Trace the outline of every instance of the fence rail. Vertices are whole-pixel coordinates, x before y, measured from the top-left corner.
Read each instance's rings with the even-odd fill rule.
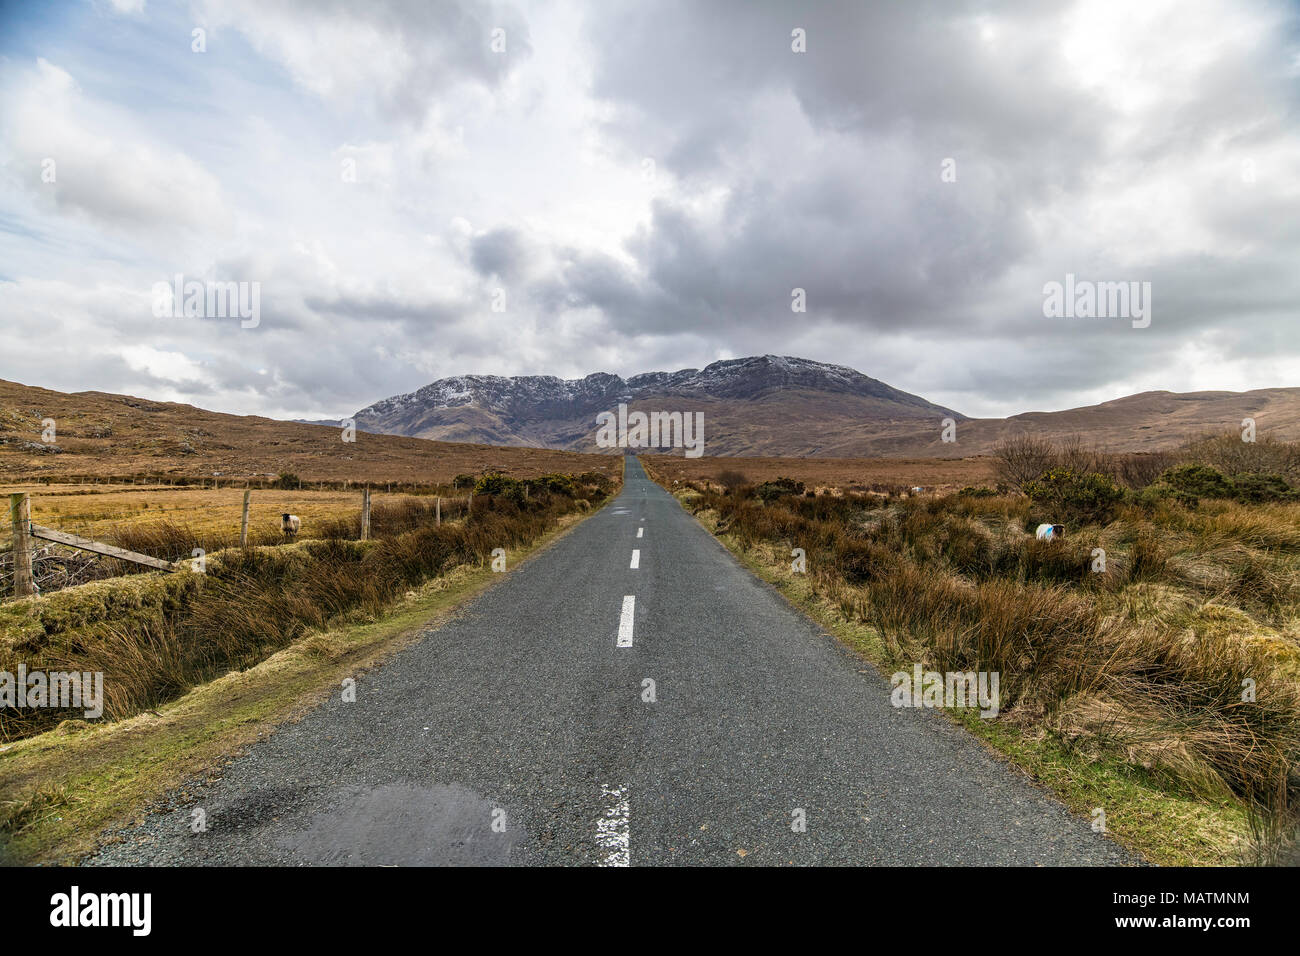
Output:
[[[60,527],[32,523],[32,497],[28,491],[9,494],[13,543],[10,554],[0,554],[0,595],[28,596],[115,573],[112,567],[98,564],[98,557],[112,558],[156,570],[177,571],[189,567],[188,553],[195,544],[211,549],[234,546],[236,527],[240,548],[250,545],[252,489],[243,489],[242,503],[229,497],[241,489],[227,488],[214,500],[184,501],[170,511],[158,510],[159,525],[147,520],[154,515],[128,506],[119,518],[112,506],[61,515],[57,505],[40,515]],[[351,516],[352,532],[342,531],[342,536],[367,540],[374,534],[396,533],[423,521],[438,524],[473,512],[473,493],[463,496],[421,495],[398,492],[398,502],[380,500],[372,513],[372,488],[358,484],[351,492],[359,495],[358,510],[351,511],[335,490],[327,491],[330,501],[312,500],[314,488],[299,493],[274,488],[276,523],[269,526],[264,510],[257,541],[264,544],[292,539],[291,533],[268,541],[281,513],[301,510],[312,519],[303,518],[300,537],[308,537],[321,528],[325,537],[338,537]],[[178,528],[193,539],[183,547],[166,547],[147,540],[150,528]],[[189,522],[200,516],[206,519],[197,528]],[[300,494],[305,497],[293,503],[283,499]],[[175,492],[213,491],[189,487]],[[145,538],[130,533],[138,528],[145,532]],[[147,554],[133,548],[143,548],[156,553]],[[222,530],[224,520],[229,520],[228,530]]]
[[[36,525],[29,525],[29,533],[31,537],[47,540],[83,550],[167,571],[179,570],[180,564],[167,561],[72,534]]]

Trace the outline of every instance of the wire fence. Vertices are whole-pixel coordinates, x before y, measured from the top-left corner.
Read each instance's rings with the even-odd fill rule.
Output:
[[[279,545],[293,540],[324,539],[356,540],[364,536],[385,537],[432,524],[462,520],[472,509],[473,495],[370,491],[368,521],[364,518],[367,496],[362,488],[326,489],[156,487],[126,491],[119,487],[99,485],[72,494],[66,486],[48,494],[38,489],[29,495],[31,527],[47,528],[166,562],[177,562],[232,547]],[[122,558],[96,554],[36,537],[28,538],[33,580],[38,594],[96,580],[149,569]],[[5,519],[0,528],[0,600],[13,596],[16,587],[12,523]],[[294,530],[286,531],[285,513],[298,518]]]

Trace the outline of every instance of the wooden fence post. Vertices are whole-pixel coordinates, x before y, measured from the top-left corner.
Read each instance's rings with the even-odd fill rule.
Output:
[[[370,535],[371,499],[370,488],[368,486],[363,489],[363,496],[361,522],[361,540],[368,540]]]
[[[29,537],[30,513],[30,500],[26,493],[10,494],[10,507],[13,532],[14,592],[16,597],[30,596],[35,593],[32,563],[32,550]]]
[[[241,524],[240,539],[240,548],[247,548],[250,504],[251,491],[246,489],[243,496]]]
[[[437,495],[436,500],[436,523],[439,527],[441,523],[441,497]]]
[[[467,501],[467,515],[472,513],[473,492],[471,488]]]

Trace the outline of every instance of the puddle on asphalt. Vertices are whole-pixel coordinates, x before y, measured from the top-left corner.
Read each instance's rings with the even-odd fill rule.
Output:
[[[508,865],[512,846],[522,835],[507,813],[504,817],[504,833],[493,830],[494,819],[501,825],[503,810],[474,791],[454,784],[423,787],[407,783],[392,783],[373,788],[351,787],[341,792],[333,809],[314,816],[308,830],[281,840],[282,845],[307,864],[355,866],[380,865],[421,866],[476,865]]]

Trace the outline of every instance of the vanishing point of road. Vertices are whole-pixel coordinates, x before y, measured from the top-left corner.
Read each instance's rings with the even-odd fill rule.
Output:
[[[357,680],[355,703],[333,698],[237,757],[217,780],[186,787],[191,802],[151,814],[88,863],[169,865],[438,864],[647,865],[1131,864],[1135,860],[940,714],[890,705],[888,681],[757,580],[629,457],[622,494],[590,518],[510,572],[453,617]],[[193,833],[194,808],[203,809],[207,829]]]

